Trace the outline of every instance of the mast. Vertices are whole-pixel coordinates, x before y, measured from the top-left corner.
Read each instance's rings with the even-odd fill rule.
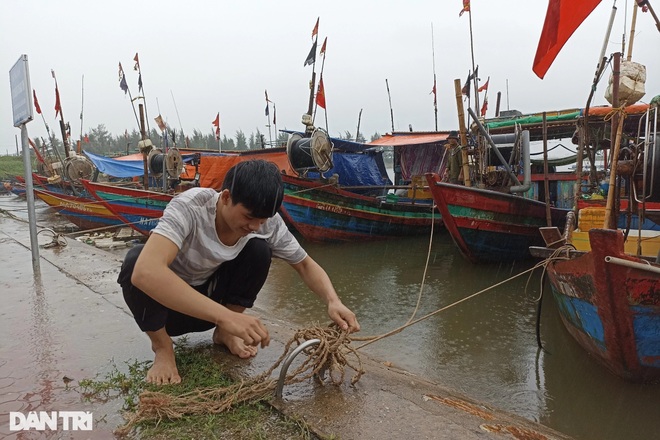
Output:
[[[474,49],[473,38],[473,32],[471,14],[471,8],[469,5],[467,10],[469,19],[470,43],[471,55],[473,78],[473,82],[475,93],[475,100],[474,98],[475,106],[475,113],[479,114],[480,109],[479,102],[479,97],[477,92],[478,88],[478,78],[477,71],[475,65]]]
[[[318,29],[320,17],[319,19],[318,17],[315,26],[312,32],[312,37],[314,40],[312,47],[308,56],[305,61],[304,66],[308,64],[312,64],[312,74],[310,82],[310,91],[308,105],[308,109],[307,114],[309,115],[311,124],[306,126],[306,132],[310,130],[313,126],[313,108],[315,91],[316,83],[315,79],[316,75],[315,69],[316,59],[316,52],[318,37]]]
[[[78,149],[77,153],[80,154],[81,152],[81,145],[83,138],[83,120],[84,98],[84,74],[82,75],[81,86],[81,102],[80,123],[80,135]]]
[[[437,104],[436,71],[435,57],[434,42],[433,23],[431,23],[432,49],[433,73],[433,83],[434,105],[434,111],[435,131],[438,132],[438,111]]]
[[[388,81],[387,77],[385,80],[386,84],[388,97],[390,110],[391,117],[391,121],[392,133],[394,133],[394,128],[393,111],[392,107],[391,96]]]

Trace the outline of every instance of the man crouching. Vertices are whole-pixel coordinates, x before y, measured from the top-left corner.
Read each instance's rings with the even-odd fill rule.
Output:
[[[270,340],[268,330],[258,318],[242,313],[247,308],[251,308],[268,275],[272,257],[281,258],[290,264],[309,288],[327,305],[328,316],[341,328],[350,332],[360,331],[356,315],[341,302],[326,272],[308,255],[288,229],[278,213],[283,197],[283,186],[280,172],[275,164],[261,160],[239,162],[227,172],[220,192],[207,188],[192,188],[172,199],[144,246],[137,246],[127,253],[118,278],[125,300],[141,330],[148,335],[155,355],[153,364],[147,374],[147,382],[158,384],[173,384],[181,381],[176,364],[172,337],[192,332],[201,332],[214,328],[213,342],[227,347],[230,352],[242,358],[255,356],[259,345],[266,347]]]

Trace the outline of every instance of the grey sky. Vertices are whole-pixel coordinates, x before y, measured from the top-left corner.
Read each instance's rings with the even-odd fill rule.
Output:
[[[5,72],[5,86],[0,87],[0,154],[16,152],[15,137],[21,130],[13,128],[8,71],[21,54],[28,54],[31,80],[48,125],[56,128],[54,85],[50,70],[56,72],[65,119],[71,123],[74,140],[80,137],[81,89],[84,74],[84,133],[102,123],[115,135],[138,128],[128,99],[118,86],[118,63],[122,62],[133,97],[137,95],[137,72],[133,71],[133,56],[139,54],[150,126],[159,112],[171,127],[190,133],[195,129],[210,133],[215,116],[219,111],[222,134],[233,138],[238,129],[248,134],[259,129],[268,136],[264,89],[277,107],[277,129],[302,129],[300,118],[307,108],[312,67],[302,65],[312,45],[311,32],[319,16],[319,45],[328,36],[324,78],[330,135],[356,131],[358,115],[363,108],[361,129],[365,136],[392,131],[385,79],[389,81],[396,130],[434,130],[431,28],[433,24],[440,129],[456,129],[457,121],[453,79],[464,81],[471,67],[468,13],[459,18],[462,0],[424,0],[402,1],[382,0],[178,1],[2,0],[0,62]],[[528,113],[585,106],[613,2],[604,0],[570,39],[543,80],[537,78],[531,69],[548,2],[540,0],[471,0],[475,61],[483,84],[490,75],[488,117],[494,114],[497,91],[502,92],[501,109],[516,109]],[[632,60],[647,65],[646,102],[660,92],[660,36],[649,14],[638,13]],[[607,54],[620,50],[626,15],[630,22],[633,0],[617,2],[618,12]],[[27,126],[31,138],[47,135],[40,115]],[[603,95],[606,84],[600,83],[593,105],[606,104]],[[316,124],[324,127],[323,109],[319,109]],[[176,101],[181,122],[177,118],[172,95]],[[322,59],[318,57],[317,78]],[[629,40],[629,26],[624,37]]]

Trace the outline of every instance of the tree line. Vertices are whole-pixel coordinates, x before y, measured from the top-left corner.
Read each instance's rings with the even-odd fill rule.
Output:
[[[288,133],[280,131],[275,138],[270,139],[268,135],[261,132],[258,128],[247,136],[242,130],[237,130],[233,138],[224,135],[218,140],[213,133],[203,133],[196,129],[190,134],[185,134],[180,130],[170,130],[161,133],[157,129],[153,128],[146,134],[156,148],[164,149],[171,147],[198,149],[217,151],[238,151],[260,149],[286,145],[289,135]],[[115,135],[109,132],[104,124],[99,124],[96,128],[92,128],[82,139],[70,142],[69,149],[75,151],[86,151],[110,157],[138,153],[138,142],[142,139],[141,134],[136,128],[131,131],[126,130],[123,134]],[[42,137],[34,139],[36,147],[41,151],[56,155],[64,153],[63,141],[52,135],[50,139]],[[338,136],[345,140],[355,140],[354,136],[348,130]],[[357,142],[367,142],[362,133],[358,133]],[[372,141],[382,136],[375,132],[371,137]]]

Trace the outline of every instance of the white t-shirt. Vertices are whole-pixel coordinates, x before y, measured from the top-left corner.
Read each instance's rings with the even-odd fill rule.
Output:
[[[151,232],[164,236],[175,243],[179,250],[170,268],[187,283],[193,286],[203,284],[215,271],[221,263],[232,260],[242,251],[248,241],[253,238],[263,238],[273,251],[273,256],[284,260],[291,264],[296,264],[302,261],[307,255],[296,239],[290,232],[279,214],[267,219],[256,232],[240,238],[234,246],[227,246],[219,240],[215,227],[216,207],[220,194],[211,188],[192,188],[176,196],[170,201],[157,225]]]

